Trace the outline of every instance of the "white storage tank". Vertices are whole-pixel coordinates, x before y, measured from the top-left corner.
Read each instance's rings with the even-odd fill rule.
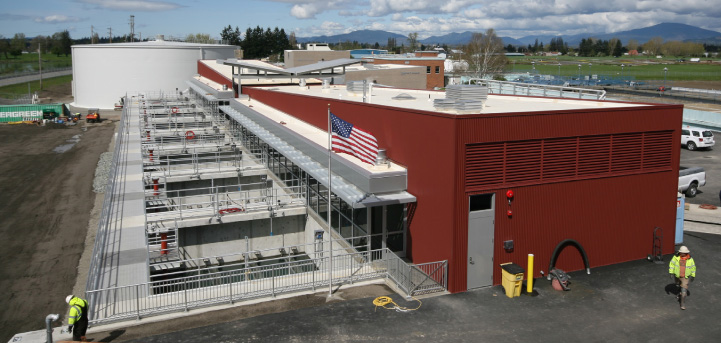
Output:
[[[115,103],[128,92],[145,91],[163,91],[168,92],[187,88],[185,81],[198,74],[197,61],[203,59],[227,59],[235,57],[236,46],[211,44],[202,44],[166,41],[160,37],[155,41],[128,43],[73,45],[72,50],[72,61],[74,106],[88,108],[112,109]]]

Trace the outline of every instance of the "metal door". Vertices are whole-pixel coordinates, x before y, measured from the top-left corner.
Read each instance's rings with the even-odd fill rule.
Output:
[[[470,195],[469,204],[468,237],[467,285],[467,289],[470,289],[489,286],[493,285],[493,254],[495,207],[493,194]]]

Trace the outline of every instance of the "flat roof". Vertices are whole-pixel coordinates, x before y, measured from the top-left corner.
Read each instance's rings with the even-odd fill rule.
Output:
[[[570,110],[653,106],[649,104],[590,100],[567,99],[489,94],[484,108],[480,113],[486,114]],[[414,90],[405,89],[373,87],[370,99],[371,104],[449,114],[458,114],[454,111],[441,111],[434,108],[434,99],[446,99],[445,91]],[[349,101],[363,102],[363,95],[353,95],[347,91],[345,85],[334,85],[325,90],[320,86],[299,87],[295,86],[267,87],[258,87],[262,89],[266,89],[286,93],[344,100]],[[404,93],[413,98],[408,100],[396,100],[392,98]]]

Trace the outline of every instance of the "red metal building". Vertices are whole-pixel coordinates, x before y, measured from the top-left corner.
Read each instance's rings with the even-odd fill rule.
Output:
[[[661,227],[667,237],[673,237],[674,229],[682,105],[653,105],[638,107],[465,115],[461,116],[283,93],[250,87],[243,90],[251,97],[321,128],[326,128],[326,111],[329,101],[335,113],[342,113],[346,119],[374,133],[390,158],[408,169],[408,189],[418,200],[409,220],[408,255],[416,263],[449,259],[449,291],[456,292],[467,290],[469,197],[478,194],[493,194],[495,221],[492,246],[494,264],[513,262],[526,268],[527,254],[534,253],[536,258],[535,277],[540,275],[538,270],[546,270],[555,246],[565,239],[574,239],[583,246],[593,267],[646,258],[651,252],[654,228]],[[568,271],[583,269],[583,262],[577,249],[563,249],[556,266]],[[663,240],[663,253],[673,253],[673,238]],[[493,267],[493,284],[500,284],[500,268]],[[514,250],[505,250],[502,242],[513,240]],[[512,190],[514,195],[509,204],[506,191]]]
[[[674,249],[675,218],[682,105],[618,103],[592,100],[542,99],[547,102],[564,102],[571,105],[562,110],[540,110],[543,106],[534,106],[533,98],[508,96],[509,100],[526,99],[528,104],[519,106],[523,110],[460,115],[305,94],[298,94],[259,87],[243,87],[244,94],[326,131],[328,105],[346,120],[373,133],[391,160],[408,169],[408,191],[418,199],[409,211],[406,255],[415,263],[449,260],[449,292],[459,292],[467,289],[501,283],[500,263],[513,262],[527,269],[527,254],[535,254],[534,278],[540,276],[539,270],[547,271],[555,246],[567,239],[574,239],[586,250],[591,268],[645,258],[652,253],[654,228],[663,229],[662,254],[672,253]],[[578,250],[566,247],[561,252],[555,265],[567,271],[581,270],[585,266]],[[492,263],[479,267],[472,258],[479,254]],[[513,249],[504,249],[504,242],[512,241]],[[479,224],[489,231],[479,235]]]

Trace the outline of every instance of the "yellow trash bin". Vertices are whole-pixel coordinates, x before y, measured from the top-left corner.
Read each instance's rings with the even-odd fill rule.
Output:
[[[516,296],[520,296],[522,286],[522,282],[524,273],[524,269],[520,266],[516,264],[508,262],[500,265],[502,269],[502,285],[505,290],[506,295],[510,298],[512,298]]]

